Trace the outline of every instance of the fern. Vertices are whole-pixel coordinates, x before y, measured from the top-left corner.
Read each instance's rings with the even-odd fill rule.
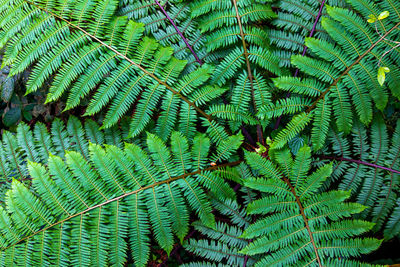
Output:
[[[230,266],[252,266],[256,260],[252,257],[248,257],[240,253],[239,250],[243,249],[248,243],[248,241],[240,237],[249,224],[250,224],[251,218],[247,216],[245,211],[240,209],[237,202],[229,200],[222,200],[214,199],[212,203],[217,211],[224,215],[228,215],[233,225],[229,225],[228,223],[221,221],[217,222],[215,228],[211,228],[199,221],[193,223],[194,229],[198,231],[208,239],[197,240],[192,238],[185,242],[184,246],[186,250],[191,252],[196,255],[208,259],[207,263],[204,261],[198,261],[187,263],[181,266],[204,266],[208,263],[211,267],[212,262],[222,264],[224,263]]]
[[[205,160],[208,156],[210,143],[205,136],[199,137],[205,141],[189,148],[187,139],[175,131],[172,136],[177,142],[172,143],[171,152],[159,138],[149,133],[147,139],[147,152],[138,146],[126,143],[124,150],[113,146],[101,147],[95,144],[90,144],[88,158],[77,152],[70,151],[65,154],[65,162],[58,156],[50,155],[47,166],[29,161],[27,167],[32,178],[32,191],[16,180],[12,181],[11,190],[7,193],[6,208],[1,208],[1,218],[2,246],[1,253],[3,264],[7,265],[20,262],[12,255],[29,255],[32,265],[52,264],[97,265],[109,264],[122,266],[126,260],[127,241],[131,243],[133,256],[136,265],[144,266],[149,256],[149,231],[152,230],[159,245],[169,253],[172,249],[173,234],[182,239],[188,231],[188,209],[193,209],[205,225],[213,227],[215,222],[206,196],[199,183],[220,196],[230,198],[234,197],[234,192],[211,171],[221,167],[237,164],[236,162],[207,167]],[[40,243],[44,244],[40,248],[36,245]],[[210,153],[217,156],[220,152]],[[205,151],[199,155],[198,150]]]
[[[275,29],[269,29],[269,34],[270,42],[278,48],[275,52],[280,58],[280,65],[287,67],[291,66],[290,58],[292,55],[301,54],[305,55],[307,51],[307,46],[304,46],[304,41],[305,37],[314,37],[320,40],[330,40],[329,36],[321,26],[320,21],[321,16],[326,17],[326,5],[342,5],[341,1],[332,0],[322,1],[322,3],[318,1],[288,0],[290,1],[279,1],[277,7],[279,9],[277,13],[277,18],[272,21],[272,23]]]
[[[245,181],[245,185],[256,190],[266,193],[262,198],[251,203],[247,209],[250,214],[258,214],[264,216],[246,229],[242,236],[246,238],[254,238],[254,241],[240,252],[252,255],[268,253],[255,266],[307,265],[326,266],[334,266],[338,264],[337,257],[341,258],[340,265],[357,266],[361,264],[349,259],[374,250],[378,247],[381,241],[371,238],[354,238],[371,229],[374,225],[369,222],[346,218],[354,214],[363,211],[366,207],[359,204],[343,202],[350,196],[349,192],[343,191],[335,191],[319,192],[320,187],[332,171],[332,165],[325,165],[309,175],[311,155],[310,147],[302,147],[294,160],[286,150],[273,153],[274,160],[269,161],[253,153],[246,153],[246,161],[261,176]]]
[[[191,2],[192,18],[197,21],[199,29],[204,36],[207,52],[212,54],[212,57],[219,60],[210,82],[217,85],[222,86],[230,85],[230,91],[229,100],[232,107],[228,113],[231,118],[238,118],[237,113],[249,110],[254,114],[260,107],[271,102],[271,90],[267,79],[261,73],[261,69],[265,69],[273,73],[277,74],[281,73],[278,63],[278,59],[269,51],[268,42],[268,37],[265,31],[261,28],[253,26],[256,22],[267,20],[275,16],[270,7],[265,1],[250,0],[242,1],[202,1]],[[239,128],[241,122],[247,123],[249,121],[241,120],[237,123],[229,125],[234,132]],[[222,106],[217,109],[228,109]]]
[[[379,231],[384,230],[386,239],[399,234],[398,230],[390,229],[389,220],[393,221],[397,217],[391,217],[397,204],[399,197],[396,189],[398,181],[397,177],[400,173],[400,167],[398,158],[399,154],[399,140],[400,127],[398,122],[396,129],[391,139],[382,118],[378,116],[371,125],[371,129],[367,129],[359,123],[353,128],[352,138],[345,138],[343,134],[332,130],[329,135],[329,141],[331,145],[330,151],[324,151],[324,155],[318,156],[322,159],[333,159],[337,161],[333,175],[333,178],[340,181],[338,187],[341,190],[351,190],[351,195],[358,203],[372,207],[359,215],[363,219],[367,218],[375,223],[374,231]],[[331,150],[334,156],[329,156]],[[353,147],[352,151],[349,147]]]
[[[93,94],[85,114],[92,115],[106,109],[105,119],[103,123],[104,128],[113,127],[136,103],[136,109],[130,125],[130,137],[136,136],[144,130],[157,105],[161,102],[164,107],[168,106],[169,99],[161,99],[161,95],[168,91],[172,93],[177,106],[182,107],[187,104],[209,120],[213,119],[188,99],[193,91],[207,81],[214,67],[205,65],[189,74],[181,76],[187,62],[172,57],[172,49],[160,46],[154,39],[143,37],[144,25],[115,15],[118,2],[112,1],[86,5],[83,1],[80,5],[67,4],[59,6],[23,0],[19,1],[5,1],[6,9],[2,10],[2,35],[6,46],[5,63],[12,65],[11,74],[18,73],[34,63],[33,70],[27,84],[27,93],[36,91],[50,76],[55,75],[47,97],[47,102],[58,100],[65,92],[68,96],[66,106],[67,110],[78,106],[88,94]],[[202,103],[212,100],[211,95],[203,98]],[[168,123],[173,124],[178,120],[172,116]],[[37,40],[28,45],[28,36]],[[31,22],[29,18],[33,11],[36,15]],[[171,134],[172,129],[167,128],[166,137]],[[41,29],[46,31],[39,35]],[[17,24],[11,21],[19,21]]]
[[[121,136],[120,129],[114,128],[112,132],[103,132],[98,124],[92,120],[86,120],[84,127],[76,117],[70,116],[66,124],[62,121],[58,119],[54,120],[49,128],[50,130],[42,123],[36,123],[32,131],[29,126],[24,123],[19,123],[16,134],[6,131],[3,134],[0,146],[0,165],[1,169],[0,180],[3,183],[1,187],[2,191],[0,195],[0,200],[4,202],[4,193],[9,187],[13,179],[19,180],[28,186],[30,180],[27,168],[27,162],[29,161],[46,164],[50,155],[64,157],[64,150],[80,152],[86,159],[88,155],[89,142],[95,144],[108,144],[122,147]]]
[[[208,63],[212,62],[212,57],[205,52],[204,45],[204,41],[196,21],[192,20],[190,14],[191,10],[187,4],[176,1],[155,1],[152,3],[148,1],[121,1],[118,14],[121,16],[126,16],[130,19],[143,23],[147,33],[152,35],[156,39],[164,46],[171,46],[174,50],[174,55],[179,59],[187,60],[188,62],[184,72],[188,73],[195,70],[198,65],[204,64],[204,61]]]
[[[364,259],[363,255],[377,250],[382,242],[397,242],[400,230],[398,185],[400,145],[399,100],[400,5],[394,0],[330,0],[314,1],[292,0],[199,0],[195,1],[177,0],[103,0],[0,0],[0,59],[6,72],[0,71],[0,80],[21,75],[17,85],[1,105],[3,124],[0,148],[0,266],[146,266],[150,265],[219,266],[374,266],[360,261],[390,263],[380,259],[380,250]],[[30,109],[44,109],[47,113],[26,123],[19,120],[15,127],[7,127],[8,112],[17,108],[23,109],[22,120],[30,120]],[[37,107],[33,107],[29,99],[37,100]]]
[[[393,96],[399,97],[397,80],[389,78],[387,86],[382,87],[377,83],[376,76],[377,70],[371,62],[378,62],[381,58],[386,66],[390,66],[395,72],[395,77],[398,70],[398,61],[397,50],[393,50],[393,54],[389,57],[380,58],[387,46],[393,46],[383,42],[385,38],[393,38],[398,18],[392,16],[390,20],[381,22],[381,26],[386,29],[384,34],[377,33],[374,27],[370,25],[361,17],[354,12],[346,9],[335,7],[327,7],[327,12],[331,18],[322,17],[322,26],[328,33],[333,43],[315,38],[306,38],[305,44],[313,54],[318,55],[317,59],[309,57],[296,55],[292,56],[292,63],[306,74],[314,78],[307,78],[306,86],[300,84],[300,78],[279,77],[275,81],[275,85],[286,91],[297,93],[306,96],[317,96],[306,110],[306,112],[314,111],[313,131],[312,139],[315,150],[321,149],[325,141],[329,129],[328,122],[335,119],[338,129],[346,133],[350,132],[352,128],[353,114],[351,107],[354,106],[357,116],[362,123],[367,125],[372,122],[373,102],[378,109],[383,110],[388,102],[389,88]],[[349,1],[356,11],[362,6],[356,1]],[[391,5],[389,12],[396,15],[398,11],[396,5]],[[372,3],[365,3],[364,7],[370,5]],[[315,76],[319,80],[315,82]],[[375,9],[370,6],[370,10]],[[292,113],[289,108],[288,113]]]

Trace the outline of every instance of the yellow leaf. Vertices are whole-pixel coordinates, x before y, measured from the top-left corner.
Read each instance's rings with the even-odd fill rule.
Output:
[[[390,72],[390,69],[387,67],[380,67],[378,70],[378,74],[377,78],[380,85],[382,86],[384,84],[385,80],[385,73]]]
[[[381,13],[380,14],[378,17],[378,20],[382,20],[388,17],[389,16],[389,12],[388,11],[384,11]]]
[[[370,16],[369,14],[369,20],[368,18],[367,22],[372,23],[376,22],[377,18],[376,19],[375,15],[371,14]]]

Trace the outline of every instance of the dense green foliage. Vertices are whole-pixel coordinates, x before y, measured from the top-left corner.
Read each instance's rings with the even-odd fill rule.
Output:
[[[211,266],[367,266],[396,262],[397,254],[390,259],[380,257],[380,246],[400,243],[400,2],[395,0],[90,0],[0,0],[1,97],[2,131],[0,146],[0,266],[153,266],[158,265]]]

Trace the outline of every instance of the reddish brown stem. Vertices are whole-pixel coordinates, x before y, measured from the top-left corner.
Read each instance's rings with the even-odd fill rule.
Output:
[[[314,22],[313,26],[309,35],[309,37],[312,37],[314,34],[316,29],[317,23],[318,23],[320,18],[322,15],[322,13],[326,0],[323,0],[320,7],[319,11]],[[283,115],[281,115],[278,119],[276,123],[274,128],[275,130],[278,129],[279,126]],[[307,45],[306,47],[305,45],[302,54],[304,57],[308,49]],[[296,68],[295,72],[293,76],[293,77],[297,77],[300,69]],[[286,98],[290,97],[291,93],[289,92],[288,92],[285,97]]]
[[[183,34],[179,29],[172,19],[168,14],[164,8],[159,2],[160,1],[155,0],[156,3],[162,11],[162,12],[165,16],[170,22],[175,29],[178,34],[182,39],[187,47],[191,52],[195,58],[197,62],[201,65],[203,65],[203,63],[202,61],[195,52],[191,45],[188,42],[188,41]]]
[[[319,158],[326,159],[334,160],[339,161],[345,161],[355,163],[361,165],[369,166],[370,167],[382,169],[393,173],[400,174],[400,172],[399,170],[395,170],[391,168],[390,168],[375,164],[366,162],[364,161],[346,158],[342,157],[338,157],[321,155],[317,155]]]
[[[284,182],[288,185],[291,191],[294,196],[304,222],[308,233],[316,256],[316,260],[317,262],[319,267],[321,267],[323,266],[321,260],[319,256],[317,247],[314,239],[313,234],[309,225],[308,220],[308,219],[305,214],[303,205],[302,204],[294,188],[287,177],[283,177]]]

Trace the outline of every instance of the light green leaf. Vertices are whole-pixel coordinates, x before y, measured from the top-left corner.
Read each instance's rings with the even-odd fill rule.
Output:
[[[387,11],[382,11],[384,12],[380,13],[379,17],[378,15],[378,20],[382,20],[388,17],[390,13]]]
[[[391,70],[387,67],[380,67],[378,70],[378,75],[377,77],[378,81],[381,86],[384,84],[385,80],[385,73],[391,72],[389,71]]]
[[[377,20],[376,16],[372,14],[370,15],[369,16],[369,20],[368,18],[367,22],[372,23],[376,22]]]

